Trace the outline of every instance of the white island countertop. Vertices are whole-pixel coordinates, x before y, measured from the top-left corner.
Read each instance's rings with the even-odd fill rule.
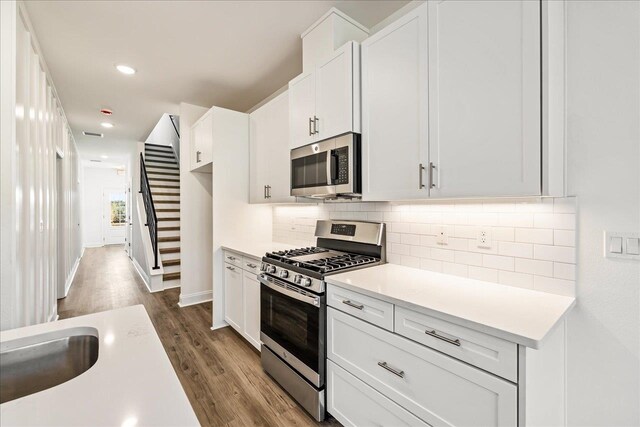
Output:
[[[281,250],[294,249],[295,246],[283,243],[270,241],[255,241],[240,240],[234,241],[225,242],[221,245],[222,249],[236,252],[248,256],[260,259],[268,252],[279,251]]]
[[[0,419],[3,425],[12,426],[34,425],[61,426],[197,426],[199,423],[149,317],[142,305],[130,307],[0,332],[0,342],[4,348],[9,341],[70,328],[82,327],[97,330],[99,340],[98,359],[90,369],[69,381],[43,391],[4,403],[0,405]]]
[[[384,265],[328,276],[326,282],[377,298],[386,300],[400,306],[430,315],[532,348],[539,348],[545,337],[561,320],[575,304],[575,298],[491,283],[391,264]]]

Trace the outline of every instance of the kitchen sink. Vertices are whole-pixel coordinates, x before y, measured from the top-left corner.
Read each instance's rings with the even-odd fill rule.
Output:
[[[97,362],[99,346],[98,331],[94,328],[81,327],[61,330],[0,343],[0,404],[57,386],[78,376],[90,369]]]

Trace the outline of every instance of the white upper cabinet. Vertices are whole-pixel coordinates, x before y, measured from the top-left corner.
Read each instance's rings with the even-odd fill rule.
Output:
[[[540,5],[537,1],[448,1],[428,2],[429,108],[429,135],[431,160],[435,166],[435,185],[431,190],[431,197],[516,196],[541,194],[541,150]]]
[[[271,203],[294,202],[295,198],[290,196],[290,165],[289,130],[289,94],[285,92],[254,111],[250,115],[250,203]]]
[[[363,200],[402,200],[423,198],[523,196],[541,195],[541,88],[540,3],[536,1],[428,1],[362,43]]]
[[[192,125],[191,132],[192,139],[191,144],[191,171],[203,171],[207,169],[210,173],[211,164],[213,159],[213,111],[209,110],[205,115]]]
[[[429,197],[427,175],[422,168],[428,164],[427,95],[427,23],[426,6],[421,6],[367,39],[362,43],[362,122],[363,200],[419,199]]]
[[[330,58],[320,62],[313,71],[299,76],[289,83],[289,109],[290,148],[295,148],[309,144],[315,141],[323,140],[347,132],[360,132],[360,110],[358,101],[360,97],[359,82],[359,45],[354,42],[348,42],[332,54]]]

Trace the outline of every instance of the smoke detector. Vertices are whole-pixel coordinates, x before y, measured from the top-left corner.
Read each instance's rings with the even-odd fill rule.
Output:
[[[107,108],[104,108],[100,110],[100,113],[104,115],[109,116],[113,114],[113,111]]]

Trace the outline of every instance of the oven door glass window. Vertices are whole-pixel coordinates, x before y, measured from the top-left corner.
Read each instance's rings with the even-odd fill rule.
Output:
[[[310,304],[294,299],[261,284],[261,331],[272,339],[314,371],[319,373],[319,365],[320,351],[319,347],[320,329],[320,308]]]
[[[307,156],[291,160],[292,188],[296,189],[303,188],[319,187],[329,185],[329,178],[327,175],[327,152],[324,152]]]

